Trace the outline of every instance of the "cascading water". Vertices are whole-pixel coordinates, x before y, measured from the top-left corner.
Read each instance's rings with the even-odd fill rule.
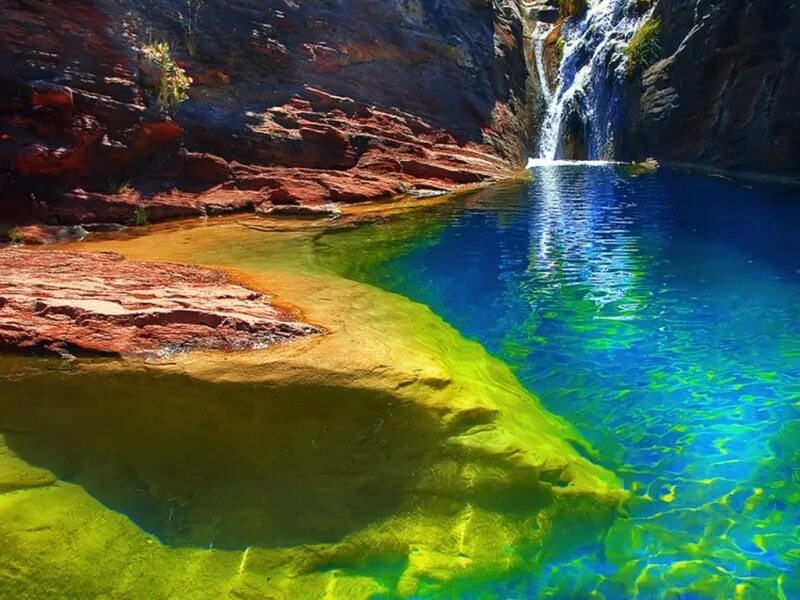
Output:
[[[587,158],[593,160],[614,159],[614,132],[620,112],[621,91],[626,75],[626,60],[624,49],[635,33],[650,16],[652,9],[643,14],[637,11],[635,2],[631,0],[594,0],[583,18],[566,20],[561,31],[564,43],[557,88],[553,93],[547,87],[547,80],[540,71],[547,106],[539,144],[538,162],[564,158],[564,144],[565,134],[577,139],[585,156],[576,155],[574,142],[569,158]],[[539,41],[535,35],[534,42],[538,70],[540,61]]]
[[[552,101],[553,95],[547,76],[544,58],[544,46],[545,40],[552,30],[553,26],[545,22],[539,22],[533,34],[535,63],[541,90],[545,101],[545,105],[549,107]]]

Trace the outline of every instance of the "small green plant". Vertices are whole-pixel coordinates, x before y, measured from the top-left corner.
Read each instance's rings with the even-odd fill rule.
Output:
[[[130,224],[134,226],[144,226],[148,224],[148,214],[146,208],[142,207],[136,207],[133,212],[132,216],[130,220]]]
[[[559,65],[562,61],[566,44],[565,40],[563,36],[559,36],[556,42],[555,47],[555,53],[557,61]]]
[[[191,80],[182,68],[177,65],[171,55],[169,44],[163,41],[150,44],[144,47],[143,51],[154,63],[158,71],[155,93],[158,106],[165,111],[175,110],[181,103],[188,99],[188,91],[191,84]]]
[[[562,18],[568,18],[572,17],[578,19],[584,16],[588,9],[588,0],[559,0],[558,7],[559,5],[559,13]]]
[[[187,51],[190,56],[194,57],[197,51],[198,45],[198,38],[200,30],[200,26],[201,10],[205,2],[204,0],[184,0],[185,4],[185,9],[178,12],[178,18],[184,34],[184,39]]]
[[[634,35],[625,50],[627,60],[627,64],[626,68],[628,77],[632,77],[639,71],[654,63],[658,58],[661,49],[659,39],[661,28],[661,21],[657,18],[651,18],[646,21]]]
[[[7,230],[6,235],[10,243],[15,244],[20,244],[24,242],[24,235],[22,231],[19,227],[13,227]]]
[[[109,189],[111,194],[117,195],[121,195],[126,193],[131,190],[131,184],[130,180],[122,181],[118,181],[110,180],[109,183]]]

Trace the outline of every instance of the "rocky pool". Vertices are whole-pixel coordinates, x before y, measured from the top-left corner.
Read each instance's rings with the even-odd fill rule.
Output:
[[[492,583],[475,591],[475,597],[530,598],[800,598],[800,218],[800,193],[795,189],[672,170],[634,177],[621,165],[534,167],[529,184],[484,191],[443,212],[444,224],[407,241],[387,259],[350,264],[348,275],[425,303],[467,337],[476,340],[508,364],[549,410],[566,418],[597,448],[600,464],[617,473],[633,495],[627,511],[604,535],[532,575]]]
[[[78,243],[76,250],[113,250],[133,259],[186,262],[219,268],[295,310],[326,333],[264,349],[238,353],[201,352],[157,357],[149,361],[81,360],[70,362],[3,358],[0,370],[0,582],[13,582],[20,595],[219,598],[483,598],[516,599],[795,598],[800,596],[800,202],[797,189],[667,169],[639,175],[620,165],[536,166],[528,178],[405,210],[348,215],[339,222],[293,223],[248,217],[161,227],[141,236]]]

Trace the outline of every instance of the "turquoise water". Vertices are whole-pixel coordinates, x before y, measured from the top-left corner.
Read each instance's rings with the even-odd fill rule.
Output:
[[[359,273],[358,277],[426,304],[466,335],[477,340],[515,369],[522,382],[541,397],[547,407],[574,423],[598,450],[597,460],[620,475],[634,495],[629,508],[603,538],[535,574],[490,584],[474,593],[505,598],[800,598],[800,194],[797,189],[740,182],[671,170],[635,177],[614,166],[566,166],[535,168],[532,183],[480,193],[447,214],[445,227],[426,231],[386,261]]]

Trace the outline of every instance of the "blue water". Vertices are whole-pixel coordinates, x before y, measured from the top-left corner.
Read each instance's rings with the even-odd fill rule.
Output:
[[[426,304],[466,335],[475,339],[514,368],[522,382],[539,396],[550,410],[570,420],[597,449],[597,460],[619,474],[634,496],[627,511],[595,546],[585,547],[538,573],[491,584],[475,593],[507,598],[800,598],[800,192],[797,188],[745,183],[668,169],[634,178],[617,166],[563,166],[535,168],[533,182],[481,192],[447,213],[445,227],[428,231],[392,258],[362,274],[368,281]]]

